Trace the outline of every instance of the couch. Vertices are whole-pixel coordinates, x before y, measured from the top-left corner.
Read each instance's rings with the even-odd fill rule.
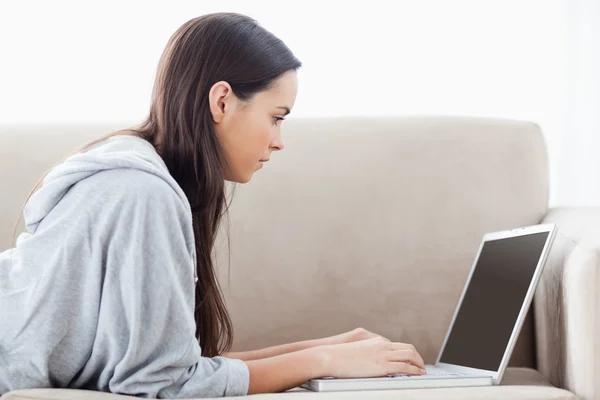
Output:
[[[312,393],[299,388],[282,394],[257,395],[256,399],[541,399],[600,399],[600,309],[598,253],[600,246],[600,208],[549,207],[549,165],[544,137],[539,126],[531,122],[480,118],[437,116],[412,116],[400,118],[360,118],[290,119],[283,126],[287,146],[247,185],[236,185],[227,222],[230,241],[222,231],[215,250],[220,279],[235,328],[234,351],[247,350],[294,341],[327,336],[362,327],[397,341],[414,343],[428,364],[435,361],[483,233],[546,222],[557,223],[559,232],[503,382],[496,387],[364,392]],[[29,191],[46,170],[82,143],[126,125],[98,125],[46,126],[0,126],[0,252],[12,244],[14,223]],[[1,400],[32,399],[119,399],[125,396],[69,389],[35,388],[6,393]]]

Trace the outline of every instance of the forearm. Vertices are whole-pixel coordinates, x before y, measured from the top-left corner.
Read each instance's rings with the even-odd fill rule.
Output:
[[[245,361],[249,361],[269,358],[312,348],[325,343],[321,343],[316,340],[307,340],[309,341],[304,341],[280,345],[258,350],[242,352],[234,352],[226,353],[224,356],[228,358],[239,359]]]
[[[327,376],[328,361],[327,354],[322,348],[311,348],[272,357],[255,360],[245,361],[250,371],[250,384],[248,394],[269,393],[280,392],[291,389],[300,385],[311,379]]]

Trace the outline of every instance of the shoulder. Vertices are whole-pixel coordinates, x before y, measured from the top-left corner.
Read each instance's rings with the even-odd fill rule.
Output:
[[[80,186],[80,191],[93,199],[107,203],[115,201],[120,203],[141,205],[146,203],[154,205],[165,204],[171,204],[179,208],[189,208],[187,201],[180,189],[174,187],[174,182],[167,181],[165,178],[153,173],[133,168],[117,168],[100,171],[89,177],[79,182],[76,186]]]
[[[188,255],[194,254],[193,221],[189,203],[172,187],[171,183],[159,176],[142,170],[120,168],[99,172],[86,179],[86,188],[81,192],[93,202],[85,207],[91,213],[96,229],[110,235],[114,241],[152,247],[156,249],[162,249],[163,253],[168,254],[180,251]]]
[[[159,231],[172,232],[176,231],[192,240],[193,234],[193,224],[190,206],[182,191],[160,176],[146,171],[128,168],[116,168],[98,172],[79,182],[71,189],[64,200],[65,207],[70,208],[68,212],[95,225],[97,229],[104,229],[112,231],[118,226],[126,225],[132,227],[153,227]],[[120,229],[120,233],[125,235],[125,231]]]

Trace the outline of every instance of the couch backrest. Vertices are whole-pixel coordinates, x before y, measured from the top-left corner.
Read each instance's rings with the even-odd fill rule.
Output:
[[[548,209],[548,167],[544,141],[539,127],[531,122],[451,117],[414,117],[392,119],[373,118],[291,119],[283,127],[287,148],[257,173],[250,184],[237,186],[229,213],[230,247],[222,233],[216,249],[221,281],[235,327],[235,349],[242,350],[339,333],[361,326],[396,340],[414,343],[429,363],[435,359],[483,233],[538,223]],[[82,143],[117,128],[112,126],[69,126],[29,127],[0,127],[0,249],[9,248],[13,223],[27,194],[45,170]],[[534,362],[531,325],[527,325],[515,357],[520,358],[515,364],[530,365]]]

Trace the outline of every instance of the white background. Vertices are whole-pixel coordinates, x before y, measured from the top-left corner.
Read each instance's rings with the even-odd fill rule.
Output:
[[[600,109],[600,38],[596,38],[600,21],[600,0],[492,0],[328,1],[144,1],[0,1],[0,124],[47,123],[133,123],[146,116],[158,59],[170,35],[185,21],[201,14],[217,11],[235,11],[250,15],[286,42],[304,65],[299,74],[300,89],[293,116],[449,114],[524,119],[540,124],[546,136],[552,164],[551,198],[554,204],[600,204],[600,183],[589,185],[600,147]]]

